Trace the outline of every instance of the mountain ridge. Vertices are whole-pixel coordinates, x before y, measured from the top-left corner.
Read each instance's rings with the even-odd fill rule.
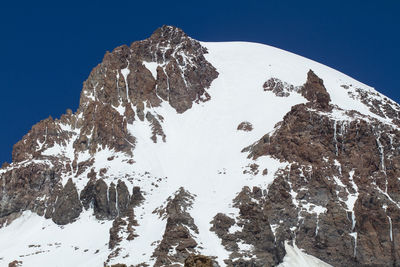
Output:
[[[278,49],[252,43],[207,43],[194,40],[175,27],[163,26],[148,39],[117,48],[105,55],[102,63],[95,67],[82,89],[79,109],[74,114],[70,110],[58,120],[47,119],[40,122],[14,146],[12,164],[0,169],[1,181],[0,218],[4,231],[20,218],[22,211],[32,211],[60,225],[76,225],[91,219],[90,224],[103,223],[109,236],[106,245],[93,249],[99,253],[96,265],[123,262],[134,265],[147,264],[158,266],[182,265],[191,254],[200,253],[210,256],[221,266],[252,266],[277,265],[283,262],[288,249],[287,242],[333,265],[359,265],[397,263],[400,257],[397,251],[399,207],[399,127],[400,109],[399,105],[370,88],[320,64]],[[58,245],[65,250],[68,245]],[[87,260],[84,254],[78,257]],[[380,227],[372,227],[376,222]]]

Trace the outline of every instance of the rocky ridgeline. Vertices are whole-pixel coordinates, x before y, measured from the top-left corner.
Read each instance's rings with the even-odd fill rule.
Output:
[[[158,134],[164,142],[166,137],[162,130],[161,124],[163,119],[160,115],[152,114],[150,108],[159,106],[163,102],[168,102],[177,112],[182,113],[191,107],[193,102],[206,101],[212,97],[205,90],[218,75],[214,67],[206,61],[204,55],[207,51],[200,43],[187,36],[183,31],[175,27],[163,26],[154,32],[150,38],[132,43],[130,47],[125,45],[118,47],[111,52],[107,52],[101,64],[94,68],[84,83],[80,99],[80,104],[76,114],[69,110],[58,120],[54,120],[50,117],[36,124],[28,134],[13,147],[13,163],[20,162],[27,160],[49,158],[42,152],[56,144],[66,146],[72,141],[73,154],[70,160],[74,162],[74,169],[78,163],[76,155],[80,152],[87,151],[93,154],[100,149],[108,148],[127,153],[131,155],[134,148],[135,139],[127,129],[127,125],[132,123],[135,119],[148,121],[154,129],[152,138],[156,143]]]
[[[147,121],[153,133],[149,138],[155,142],[165,142],[167,138],[162,128],[163,117],[150,109],[166,102],[179,113],[183,113],[195,103],[207,101],[212,97],[205,90],[218,75],[214,67],[206,61],[204,55],[207,51],[199,42],[189,37],[179,28],[164,26],[155,31],[149,39],[132,43],[130,46],[123,45],[106,54],[102,62],[92,70],[88,79],[84,82],[78,110],[74,113],[69,109],[60,119],[48,118],[39,122],[14,146],[12,157],[13,163],[4,165],[0,173],[0,225],[11,222],[26,210],[30,210],[61,225],[74,222],[84,210],[91,209],[98,220],[114,220],[110,233],[109,247],[111,251],[108,261],[119,254],[119,244],[124,236],[129,241],[135,237],[134,227],[136,223],[133,209],[144,200],[139,187],[133,187],[131,196],[124,181],[118,180],[117,184],[107,182],[106,168],[97,174],[92,167],[94,163],[94,155],[99,151],[106,149],[124,153],[131,158],[127,163],[132,164],[134,160],[135,137],[128,130],[128,126],[136,120]],[[88,179],[86,186],[82,189],[76,188],[76,179]],[[84,160],[80,160],[81,154],[90,154]]]
[[[354,111],[344,112],[342,119],[335,119],[329,111],[339,108],[330,104],[330,98],[322,82],[311,70],[305,85],[297,90],[310,102],[293,106],[292,109],[276,127],[275,131],[262,137],[259,141],[243,150],[253,159],[267,155],[288,163],[288,167],[280,170],[275,174],[276,178],[266,191],[255,188],[244,188],[235,201],[240,210],[240,217],[231,219],[225,215],[217,215],[214,220],[214,229],[221,238],[228,250],[232,251],[232,258],[237,258],[237,249],[235,244],[242,240],[254,247],[253,253],[257,255],[256,262],[260,259],[258,245],[271,243],[260,251],[267,253],[269,260],[264,260],[252,266],[262,266],[263,262],[277,263],[281,260],[284,240],[295,240],[296,244],[307,252],[335,266],[351,265],[370,266],[397,265],[400,261],[399,236],[400,202],[400,134],[397,128],[376,119],[362,115]],[[263,87],[282,95],[282,83],[276,80]],[[235,233],[228,233],[227,229],[236,222],[244,229]],[[256,236],[262,231],[265,241],[252,242],[249,238]],[[247,229],[254,226],[263,227],[246,234]],[[292,91],[293,87],[287,86]]]
[[[208,52],[196,41],[189,37],[179,28],[164,26],[154,32],[152,36],[145,40],[132,43],[130,47],[125,45],[106,53],[102,63],[93,69],[88,79],[84,83],[78,110],[75,114],[70,110],[59,119],[54,120],[50,117],[38,123],[13,148],[13,164],[3,167],[0,188],[2,192],[0,206],[0,217],[4,222],[25,210],[31,210],[49,218],[54,214],[56,223],[62,224],[70,222],[79,215],[81,208],[77,206],[66,218],[58,218],[59,210],[65,201],[77,203],[76,190],[71,180],[63,188],[61,184],[62,177],[78,177],[89,171],[95,160],[91,157],[80,161],[78,156],[87,153],[92,155],[103,149],[107,149],[124,153],[132,158],[129,163],[133,163],[135,138],[128,130],[128,126],[135,120],[147,121],[152,128],[152,136],[148,136],[155,142],[166,142],[166,137],[162,128],[163,116],[152,113],[151,107],[159,106],[163,102],[168,102],[179,114],[190,108],[194,102],[210,100],[210,96],[205,90],[218,75],[214,67],[204,59],[204,54]],[[92,178],[83,191],[83,206],[90,201],[88,197],[106,192],[106,183]],[[95,199],[99,205],[94,207],[96,216],[102,219],[113,218],[116,211],[105,206],[101,199]],[[154,77],[150,66],[145,64],[153,64],[156,72]],[[110,185],[111,194],[115,191],[115,185]],[[93,186],[95,191],[90,191],[87,186]],[[66,199],[60,198],[55,202],[60,193]],[[90,172],[87,177],[97,175]],[[54,213],[49,207],[56,207]],[[104,173],[96,174],[105,177]],[[57,152],[50,152],[53,148]]]

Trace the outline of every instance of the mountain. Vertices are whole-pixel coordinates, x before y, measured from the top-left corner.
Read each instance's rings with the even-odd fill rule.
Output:
[[[241,42],[200,42],[189,37],[179,27],[163,26],[155,31],[148,39],[121,46],[106,54],[102,62],[94,68],[83,85],[77,112],[68,111],[58,119],[48,118],[39,122],[13,147],[12,164],[4,164],[0,171],[0,265],[13,266],[96,266],[120,264],[131,266],[326,266],[396,266],[400,264],[400,106],[374,89],[324,65],[282,50],[261,44]]]

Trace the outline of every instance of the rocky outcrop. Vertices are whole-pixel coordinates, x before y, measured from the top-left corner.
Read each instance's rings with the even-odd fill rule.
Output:
[[[105,183],[103,179],[98,179],[100,180],[97,180],[94,186],[93,195],[93,203],[94,213],[96,216],[96,218],[101,219],[112,218],[111,209],[112,209],[110,205],[109,206],[108,191],[108,187],[106,183]]]
[[[54,211],[52,215],[52,219],[56,224],[63,225],[70,223],[77,219],[82,211],[82,205],[79,199],[79,196],[76,188],[71,178],[67,182],[65,186],[60,193],[55,204]]]
[[[14,145],[12,155],[12,162],[18,162],[35,158],[40,158],[42,152],[48,148],[58,144],[66,145],[72,134],[67,131],[63,131],[60,125],[51,117],[45,119],[34,125],[30,131],[19,142]],[[69,115],[64,115],[65,118]]]
[[[276,96],[283,97],[288,97],[292,92],[299,93],[309,101],[309,105],[315,106],[317,108],[323,110],[328,110],[330,107],[330,96],[325,87],[322,79],[321,79],[311,70],[308,71],[306,83],[302,86],[294,86],[276,78],[271,78],[264,83],[263,86],[264,91],[269,91],[273,92]]]
[[[123,249],[119,244],[124,240],[130,241],[138,236],[135,231],[135,228],[138,224],[135,218],[134,208],[144,199],[140,192],[140,188],[136,186],[134,191],[131,197],[128,190],[126,185],[123,181],[119,180],[115,191],[115,186],[111,183],[109,190],[109,198],[111,199],[110,192],[114,191],[116,196],[115,201],[111,200],[109,201],[110,213],[107,218],[114,218],[112,226],[109,231],[109,239],[108,246],[111,251],[109,255],[105,264],[108,264],[111,260],[119,255]],[[135,201],[129,201],[135,198],[140,200],[139,202]],[[115,213],[110,211],[115,210]]]
[[[91,207],[95,206],[94,205],[94,190],[96,182],[95,179],[90,179],[86,185],[80,193],[80,199],[84,208],[87,210]]]
[[[211,258],[201,255],[189,255],[191,256],[187,257],[184,263],[184,267],[215,267],[215,263],[214,265],[213,262]]]
[[[132,124],[135,118],[143,121],[145,117],[154,132],[152,138],[156,143],[158,135],[164,142],[166,138],[162,128],[162,117],[144,110],[149,108],[159,106],[163,100],[167,102],[181,114],[193,106],[193,102],[206,101],[211,97],[206,91],[218,74],[216,70],[203,56],[208,52],[199,42],[187,36],[181,29],[169,26],[163,26],[154,32],[150,38],[132,43],[130,47],[125,45],[118,47],[111,52],[107,52],[101,64],[94,68],[89,77],[84,83],[78,110],[75,114],[70,110],[59,119],[54,120],[50,117],[33,126],[30,132],[19,142],[13,148],[13,162],[20,162],[32,159],[48,159],[52,161],[57,161],[61,158],[65,161],[70,161],[74,169],[67,164],[64,171],[75,171],[82,162],[78,162],[77,154],[87,151],[91,154],[106,148],[132,155],[132,151],[135,147],[136,139],[128,129],[128,124]],[[74,153],[72,156],[61,152],[55,155],[49,155],[46,150],[54,147],[70,145],[72,141]],[[93,163],[88,161],[84,167],[88,168]],[[83,169],[77,173],[83,173]]]
[[[329,97],[323,87],[323,82],[310,71],[307,82],[301,92],[311,102],[294,106],[271,135],[267,134],[253,145],[243,150],[249,152],[249,157],[256,159],[263,156],[270,156],[287,163],[287,167],[276,173],[276,177],[269,187],[264,201],[260,204],[275,234],[276,244],[282,244],[282,240],[294,240],[298,246],[307,252],[335,266],[363,266],[396,265],[399,261],[399,255],[396,249],[400,236],[396,234],[399,226],[394,224],[393,218],[398,218],[400,213],[399,201],[400,183],[398,179],[400,162],[399,148],[400,133],[397,129],[378,120],[367,117],[355,112],[345,112],[329,104]],[[342,120],[333,119],[327,111],[333,109],[342,113]]]
[[[146,113],[146,118],[148,122],[149,122],[151,126],[152,134],[151,138],[155,144],[156,142],[157,144],[157,137],[159,136],[162,140],[164,143],[166,140],[166,136],[163,130],[159,120],[163,121],[163,118],[159,115],[158,114],[158,119],[152,114],[149,112]]]
[[[266,211],[264,210],[265,200],[262,190],[255,186],[252,191],[246,186],[234,200],[234,207],[239,208],[239,216],[235,219],[231,218],[224,214],[217,214],[212,222],[212,227],[210,230],[214,231],[221,240],[226,249],[231,252],[230,259],[225,261],[228,266],[276,266],[282,260],[285,253],[283,242],[276,242],[274,234],[271,229]]]
[[[127,119],[109,104],[98,101],[90,101],[85,103],[84,110],[81,106],[78,112],[82,114],[83,119],[78,120],[77,127],[79,127],[79,133],[73,145],[75,152],[89,151],[90,154],[93,154],[100,149],[104,149],[107,147],[116,151],[122,151],[132,156],[132,150],[134,149],[136,141],[127,128]]]
[[[350,97],[363,103],[373,113],[385,119],[391,120],[394,125],[400,126],[400,105],[397,103],[373,90],[364,90],[360,88],[354,86],[352,84],[348,85],[342,85],[342,87],[346,89],[348,94]]]
[[[29,163],[17,168],[7,167],[1,175],[0,178],[0,225],[7,221],[9,223],[14,219],[19,216],[20,212],[26,210],[30,210],[42,216],[48,214],[46,217],[51,219],[51,214],[57,197],[62,187],[60,183],[60,178],[58,173],[59,167],[42,164]]]
[[[85,188],[81,191],[80,198],[85,209],[89,209],[92,205],[96,218],[101,219],[114,219],[118,216],[124,216],[129,213],[131,208],[138,206],[144,200],[139,187],[134,187],[131,196],[125,183],[119,179],[116,187],[112,182],[109,187],[102,178],[95,181],[93,179],[89,180]]]
[[[285,255],[285,242],[295,244],[306,252],[336,266],[398,266],[400,261],[400,179],[400,131],[394,125],[400,126],[400,106],[372,90],[365,90],[348,85],[342,85],[350,96],[367,106],[372,113],[372,117],[353,111],[345,111],[331,104],[331,98],[322,80],[310,69],[305,85],[294,86],[276,78],[269,79],[263,85],[264,94],[287,97],[299,93],[309,102],[293,106],[274,130],[242,150],[249,158],[240,171],[253,183],[252,176],[270,183],[266,186],[244,187],[231,202],[237,213],[217,213],[211,222],[211,231],[215,232],[230,255],[226,262],[227,266],[277,266]],[[137,140],[141,140],[145,131],[154,143],[166,142],[168,138],[164,126],[168,119],[157,113],[160,105],[169,105],[179,113],[184,113],[196,103],[208,101],[213,93],[206,91],[218,74],[215,68],[205,59],[206,49],[176,27],[162,26],[148,39],[119,47],[106,54],[84,83],[77,112],[68,111],[59,119],[48,118],[35,125],[13,148],[13,164],[4,164],[0,170],[0,226],[18,217],[24,211],[30,210],[61,225],[71,223],[78,218],[83,209],[93,211],[96,219],[113,221],[109,232],[107,265],[120,255],[135,257],[122,245],[136,239],[137,214],[142,218],[143,213],[136,210],[163,180],[136,172],[142,167],[135,168]],[[162,239],[153,243],[155,266],[218,266],[212,258],[196,255],[202,249],[195,237],[200,233],[190,212],[195,196],[181,187],[176,193],[168,198],[163,206],[154,211],[166,224]],[[281,162],[283,167],[271,175],[261,157],[271,157]],[[252,136],[253,125],[246,120],[237,125],[238,134]],[[135,186],[129,194],[128,186],[136,185],[137,180],[150,190],[143,192]],[[230,176],[231,171],[224,168],[217,173]],[[121,174],[109,169],[121,167]],[[257,134],[263,125],[257,125]],[[148,130],[141,131],[136,125]]]
[[[107,149],[133,157],[136,139],[128,129],[135,120],[146,121],[153,132],[150,138],[155,142],[166,142],[166,136],[162,127],[164,118],[149,109],[166,102],[178,112],[182,113],[191,108],[194,103],[210,100],[210,96],[206,91],[218,74],[216,70],[203,56],[208,52],[199,42],[187,36],[181,29],[169,26],[163,26],[157,30],[147,39],[118,47],[111,52],[107,52],[100,64],[93,69],[83,86],[78,110],[74,113],[69,109],[60,119],[48,118],[36,124],[13,148],[13,164],[2,166],[6,169],[1,175],[0,221],[10,221],[22,211],[29,210],[53,219],[56,223],[64,224],[72,221],[79,211],[75,191],[69,181],[66,188],[62,189],[60,177],[77,178],[87,174],[89,180],[86,186],[80,193],[83,208],[89,209],[92,204],[97,219],[113,219],[128,211],[128,207],[138,206],[144,199],[138,188],[134,188],[134,195],[130,198],[126,185],[122,183],[108,185],[101,179],[97,179],[96,174],[103,178],[106,171],[96,173],[92,168],[95,158],[79,156],[86,153],[93,155],[101,150]],[[76,208],[71,214],[63,215],[66,202]]]
[[[130,200],[130,204],[133,208],[141,204],[144,199],[144,198],[141,192],[139,187],[135,186],[134,188],[133,186],[132,195]]]
[[[118,206],[117,204],[118,214],[125,214],[128,210],[130,202],[130,194],[126,185],[124,181],[118,180],[117,187],[117,200]],[[132,195],[132,198],[135,198],[138,193],[134,194],[136,195]],[[139,190],[135,190],[138,191],[140,193],[140,189],[138,188]],[[132,205],[133,208],[136,205]]]
[[[198,229],[188,211],[190,208],[195,197],[181,187],[175,194],[174,196],[168,198],[166,206],[155,211],[162,219],[167,220],[165,231],[162,239],[159,245],[154,252],[153,256],[156,260],[155,266],[169,266],[174,262],[183,262],[190,254],[195,252],[195,248],[198,246],[191,233],[198,233]]]
[[[17,267],[22,266],[22,263],[24,262],[15,260],[11,262],[8,264],[8,267]]]
[[[266,81],[263,85],[263,86],[264,91],[269,91],[273,92],[276,96],[281,97],[288,97],[291,93],[292,92],[297,92],[302,88],[300,87],[296,87],[281,80],[276,78],[270,78],[270,79]]]
[[[254,130],[253,129],[253,125],[249,122],[246,121],[242,122],[238,125],[237,130],[246,131],[246,132]]]
[[[330,96],[325,87],[324,88],[323,80],[318,77],[312,70],[310,70],[307,75],[307,81],[299,91],[310,103],[323,110],[325,110],[329,109]]]

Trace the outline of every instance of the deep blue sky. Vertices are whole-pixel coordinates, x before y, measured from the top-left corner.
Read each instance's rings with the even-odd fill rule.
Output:
[[[3,3],[0,7],[1,56],[0,73],[1,88],[0,109],[2,129],[0,133],[0,163],[11,160],[12,146],[37,122],[49,116],[58,117],[68,108],[76,110],[82,85],[93,67],[101,61],[105,52],[119,45],[146,38],[158,27],[165,24],[181,27],[186,33],[196,39],[204,41],[229,41],[236,40],[258,42],[275,46],[312,59],[339,70],[375,88],[400,103],[400,51],[400,1],[320,1],[188,1],[146,1],[137,1],[93,1],[73,6],[61,6],[58,1],[52,4],[33,1],[19,1],[9,6]]]

